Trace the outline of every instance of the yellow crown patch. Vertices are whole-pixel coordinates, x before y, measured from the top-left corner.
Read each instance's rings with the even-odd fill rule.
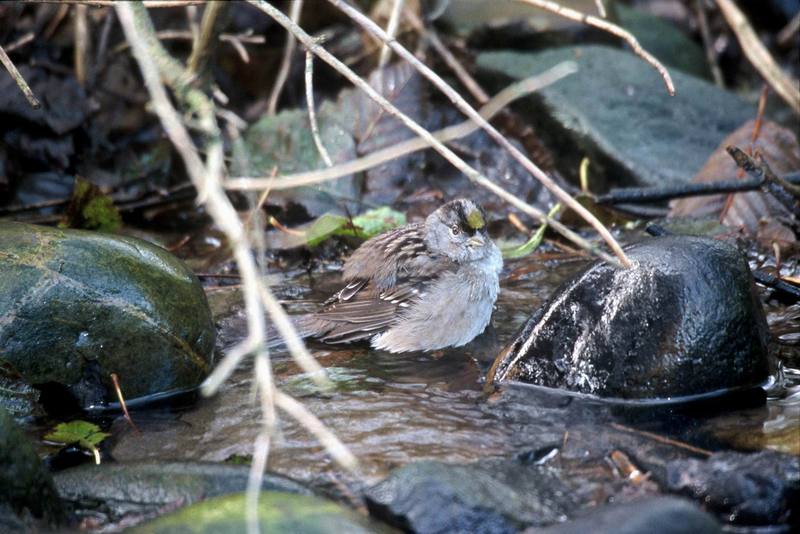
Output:
[[[486,224],[482,215],[479,210],[472,210],[465,219],[467,223],[470,228],[476,230],[482,229]]]

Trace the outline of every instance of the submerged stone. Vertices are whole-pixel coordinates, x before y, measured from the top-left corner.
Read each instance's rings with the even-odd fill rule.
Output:
[[[685,495],[703,502],[706,507],[727,521],[738,525],[759,526],[782,524],[800,528],[800,513],[796,505],[800,500],[800,458],[772,451],[766,451],[750,454],[729,451],[716,453],[707,459],[693,459],[675,460],[667,464],[664,485],[669,491]]]
[[[453,532],[513,533],[527,526],[538,526],[558,522],[577,507],[572,497],[572,491],[560,479],[556,470],[550,467],[527,464],[513,460],[487,460],[479,463],[466,465],[453,465],[430,461],[415,462],[393,471],[385,480],[367,490],[365,497],[370,514],[405,531],[420,534],[442,534]]]
[[[654,69],[633,53],[608,47],[592,45],[559,48],[536,53],[507,51],[485,52],[478,55],[477,62],[481,75],[498,90],[509,82],[540,73],[560,62],[570,60],[578,64],[579,72],[527,97],[514,105],[550,146],[558,148],[559,160],[567,164],[560,172],[577,180],[577,161],[588,155],[592,163],[590,180],[593,191],[600,192],[611,186],[661,186],[687,183],[699,170],[723,138],[753,116],[756,109],[735,95],[718,88],[712,84],[673,69],[671,73],[676,90],[675,96],[669,96],[662,79]]]
[[[214,344],[215,330],[203,289],[194,275],[182,262],[163,249],[138,239],[74,230],[65,230],[18,223],[0,223],[0,364],[8,366],[28,384],[63,388],[83,407],[115,400],[110,374],[116,372],[126,399],[196,387],[209,372]]]
[[[75,508],[87,508],[86,503],[92,503],[89,507],[94,513],[104,513],[112,522],[129,513],[152,514],[177,502],[187,505],[220,495],[244,491],[248,484],[249,466],[209,462],[154,462],[106,463],[99,466],[85,465],[65,470],[55,475],[55,483],[61,497]],[[301,494],[311,494],[309,490],[297,482],[281,475],[265,473],[261,490],[278,491]]]
[[[516,337],[498,356],[490,372],[489,381],[498,383],[513,379],[538,385],[608,398],[643,400],[684,398],[688,399],[760,386],[768,379],[767,328],[764,313],[755,291],[747,260],[735,247],[722,241],[701,237],[671,236],[651,239],[626,247],[626,253],[633,264],[630,269],[620,269],[606,263],[596,263],[556,291],[553,297],[530,318]]]
[[[389,532],[388,530],[360,515],[331,501],[309,496],[273,491],[261,492],[258,510],[260,531],[266,533],[323,534],[359,534]],[[241,492],[204,501],[163,516],[130,530],[131,534],[156,534],[179,533],[238,534],[247,531],[245,497]]]
[[[688,501],[679,498],[658,496],[620,504],[599,505],[576,519],[540,530],[539,534],[583,534],[587,533],[598,534],[651,534],[655,532],[659,534],[722,534],[722,529],[712,516]]]

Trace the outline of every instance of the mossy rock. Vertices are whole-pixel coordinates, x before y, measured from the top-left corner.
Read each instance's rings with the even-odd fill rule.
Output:
[[[182,262],[163,249],[138,239],[76,230],[65,230],[18,223],[0,223],[0,363],[11,367],[26,382],[33,385],[58,384],[65,387],[84,408],[115,399],[110,376],[116,372],[126,399],[132,399],[151,394],[182,390],[197,386],[210,370],[215,330],[204,292],[196,277]]]
[[[24,515],[29,512],[33,517],[42,519],[50,523],[58,522],[63,516],[63,510],[51,476],[40,460],[31,443],[9,414],[0,407],[0,509],[6,506],[14,513]],[[0,526],[4,521],[0,520]]]
[[[261,532],[270,533],[315,534],[333,534],[346,533],[351,534],[393,532],[387,528],[333,502],[314,497],[271,491],[261,493],[258,514]],[[131,530],[131,534],[206,533],[211,534],[240,533],[246,531],[246,508],[244,494],[240,493],[207,500],[161,517]]]

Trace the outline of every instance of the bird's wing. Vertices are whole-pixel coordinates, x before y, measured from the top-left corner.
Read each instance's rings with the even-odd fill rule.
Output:
[[[402,279],[395,287],[385,290],[379,290],[373,281],[364,279],[353,281],[326,301],[323,308],[308,318],[317,338],[327,343],[341,343],[370,338],[386,330],[403,317],[404,312],[414,304],[424,293],[432,278],[428,276]]]
[[[403,226],[377,236],[363,243],[344,264],[343,279],[349,283],[356,283],[361,280],[370,280],[377,290],[387,290],[397,285],[399,280],[411,274],[418,275],[428,275],[432,257],[424,238],[424,226],[421,222]]]

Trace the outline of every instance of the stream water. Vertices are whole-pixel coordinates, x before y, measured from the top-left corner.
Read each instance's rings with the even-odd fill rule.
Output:
[[[494,456],[509,456],[565,443],[569,436],[591,436],[624,431],[613,428],[617,422],[712,450],[774,448],[800,455],[800,377],[795,369],[800,358],[796,332],[800,309],[776,305],[767,307],[777,353],[784,362],[784,380],[771,393],[766,405],[721,411],[647,410],[621,416],[618,407],[525,387],[508,387],[487,397],[483,392],[481,378],[500,347],[510,339],[525,319],[561,282],[586,265],[583,260],[543,261],[537,257],[511,262],[505,269],[492,330],[465,348],[433,354],[392,355],[360,346],[311,346],[313,352],[335,385],[331,391],[319,393],[283,350],[272,353],[278,387],[298,398],[344,442],[360,461],[360,474],[347,473],[334,463],[315,438],[284,413],[281,417],[280,432],[270,452],[269,469],[320,488],[375,483],[394,468],[415,460],[432,459],[450,462],[466,462]],[[259,408],[254,401],[251,364],[241,366],[216,396],[182,408],[149,409],[133,413],[140,432],[131,431],[121,419],[115,423],[112,454],[117,460],[170,459],[222,461],[251,454],[261,423]],[[295,272],[272,284],[291,311],[306,311],[329,295],[339,279],[334,272],[311,275]],[[219,318],[220,345],[228,347],[244,338],[246,328],[237,288],[210,289],[209,298]]]

